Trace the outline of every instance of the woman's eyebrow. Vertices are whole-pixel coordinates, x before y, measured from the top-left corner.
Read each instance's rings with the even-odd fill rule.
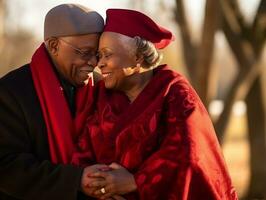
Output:
[[[113,50],[108,47],[104,47],[98,50],[101,51],[111,51]]]

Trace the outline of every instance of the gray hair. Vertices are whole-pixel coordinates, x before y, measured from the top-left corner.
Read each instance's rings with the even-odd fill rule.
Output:
[[[137,49],[136,51],[137,55],[142,56],[143,56],[144,61],[144,65],[147,67],[156,67],[161,61],[163,56],[162,55],[155,47],[153,43],[138,36],[134,37],[134,38]]]
[[[124,46],[126,52],[132,55],[132,56],[136,55],[138,56],[142,56],[144,61],[143,66],[144,67],[148,68],[153,67],[151,68],[158,66],[161,61],[163,56],[162,55],[155,47],[153,43],[138,36],[136,36],[133,38],[130,37],[122,34],[118,34],[118,37],[117,37],[120,42],[120,44]],[[134,48],[131,47],[135,46],[134,47]]]

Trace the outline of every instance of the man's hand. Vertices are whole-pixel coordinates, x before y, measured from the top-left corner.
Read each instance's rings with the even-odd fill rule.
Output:
[[[95,187],[99,188],[94,193],[94,195],[98,196],[102,199],[107,199],[111,197],[115,197],[115,195],[120,195],[126,194],[135,191],[137,188],[135,181],[134,176],[123,167],[115,163],[112,163],[109,167],[113,169],[109,171],[99,171],[91,174],[90,177],[95,179],[90,181],[89,186],[90,187]],[[94,180],[98,178],[102,178],[103,179]],[[118,199],[122,197],[118,196]],[[101,189],[104,188],[104,190]]]

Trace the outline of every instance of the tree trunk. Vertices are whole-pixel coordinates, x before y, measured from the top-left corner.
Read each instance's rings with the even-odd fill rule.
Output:
[[[195,69],[196,62],[196,58],[197,46],[192,43],[191,34],[186,16],[183,0],[176,0],[176,9],[175,14],[176,20],[179,25],[182,41],[183,55],[185,63],[189,76],[191,82],[194,87],[197,83],[196,68]]]
[[[238,66],[239,72],[231,87],[225,100],[224,109],[218,120],[215,123],[215,128],[217,132],[219,140],[222,144],[224,135],[230,116],[233,105],[235,101],[240,99],[244,99],[251,86],[256,78],[260,72],[262,67],[258,62],[260,61],[263,50],[265,39],[265,37],[260,37],[260,42],[255,42],[259,38],[255,37],[256,35],[260,35],[265,32],[266,23],[259,23],[263,18],[265,14],[266,9],[265,5],[265,1],[261,1],[257,14],[254,21],[253,25],[249,27],[243,22],[243,18],[239,8],[235,0],[219,0],[220,4],[222,8],[223,24],[223,30],[236,59]],[[253,38],[248,37],[252,32],[256,32]],[[259,24],[255,26],[254,24]]]
[[[186,66],[192,84],[196,89],[204,104],[208,106],[210,99],[209,95],[212,93],[208,90],[214,87],[210,87],[210,78],[215,71],[216,70],[212,70],[211,65],[213,54],[215,35],[218,28],[219,24],[220,9],[218,4],[212,0],[206,0],[205,15],[204,22],[202,30],[202,36],[201,40],[198,44],[192,42],[192,38],[188,23],[186,16],[183,0],[176,0],[176,11],[175,13],[176,17],[176,21],[178,22],[182,39],[183,49],[183,53]]]
[[[210,86],[210,76],[211,78],[213,72],[215,72],[211,67],[213,57],[213,53],[215,40],[215,34],[218,29],[218,27],[220,23],[220,8],[218,3],[212,0],[207,0],[206,2],[204,23],[202,33],[202,38],[201,43],[199,47],[197,58],[196,70],[197,72],[197,85],[195,86],[205,106],[209,106],[208,105],[210,101],[211,100],[209,95],[211,94],[210,88],[214,88]]]
[[[246,99],[247,106],[248,124],[250,151],[251,158],[250,159],[250,172],[251,176],[250,185],[247,198],[248,200],[253,199],[266,199],[266,189],[265,191],[266,185],[266,124],[265,126],[266,118],[265,111],[266,105],[265,100],[263,97],[263,90],[262,92],[263,87],[261,82],[259,78],[257,78],[252,87]]]

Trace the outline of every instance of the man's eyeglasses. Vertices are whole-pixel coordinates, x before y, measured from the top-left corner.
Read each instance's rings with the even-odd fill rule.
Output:
[[[80,58],[85,60],[90,59],[93,57],[97,57],[98,56],[97,52],[91,51],[84,51],[74,46],[70,43],[60,38],[59,40],[63,41],[66,44],[74,50],[75,50],[75,53],[80,56]]]

